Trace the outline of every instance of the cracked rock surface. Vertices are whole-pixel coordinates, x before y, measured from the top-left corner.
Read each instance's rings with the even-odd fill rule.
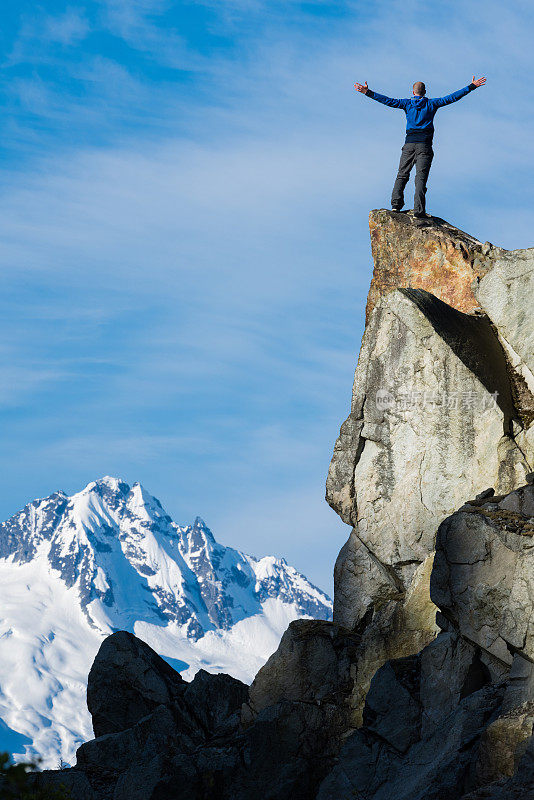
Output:
[[[335,569],[334,622],[363,634],[358,667],[358,719],[372,676],[385,660],[417,652],[436,636],[435,609],[420,571],[432,562],[437,526],[464,503],[490,487],[500,495],[523,485],[534,464],[534,442],[529,409],[534,402],[529,385],[511,355],[511,341],[526,365],[528,347],[519,347],[521,321],[509,324],[505,334],[481,307],[489,295],[499,309],[503,303],[494,299],[492,276],[496,269],[500,288],[504,267],[513,261],[515,254],[479,242],[441,220],[431,218],[421,229],[410,216],[382,210],[371,213],[370,220],[375,266],[368,307],[369,314],[355,375],[350,415],[341,428],[327,478],[327,502],[353,530],[339,555]],[[518,286],[523,292],[532,262],[532,251],[517,251],[523,266]],[[417,595],[420,614],[415,627],[406,621],[406,604]],[[515,317],[522,321],[532,293],[516,307]]]
[[[431,582],[431,598],[438,607],[442,632],[419,653],[385,663],[375,674],[365,701],[362,726],[347,738],[335,766],[323,782],[316,800],[349,800],[355,796],[369,800],[424,800],[534,797],[534,662],[532,650],[534,583],[534,486],[526,485],[504,496],[475,499],[445,520],[439,528]]]
[[[481,505],[472,506],[468,504],[443,522],[438,531],[434,567],[431,580],[431,597],[454,627],[459,628],[468,639],[510,666],[515,655],[534,662],[534,486],[527,485],[500,499],[491,497]]]

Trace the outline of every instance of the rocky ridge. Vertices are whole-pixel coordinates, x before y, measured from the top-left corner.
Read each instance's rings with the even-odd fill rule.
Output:
[[[278,648],[249,687],[213,685],[214,676],[203,676],[205,692],[189,692],[135,640],[117,633],[103,644],[92,671],[90,703],[112,711],[118,697],[140,713],[103,729],[97,719],[94,740],[80,747],[76,769],[42,776],[42,782],[67,779],[75,798],[100,800],[134,798],[197,800],[251,800],[259,795],[272,800],[456,800],[534,798],[534,473],[533,379],[534,365],[534,328],[531,311],[534,288],[534,250],[507,251],[478,241],[434,217],[421,224],[408,215],[381,210],[370,214],[375,270],[368,306],[369,314],[356,370],[350,415],[341,428],[327,479],[327,500],[352,530],[335,566],[334,622],[296,620],[289,626]],[[139,652],[163,687],[148,701],[137,702]],[[119,649],[125,683],[111,692],[103,675]],[[224,708],[216,721],[205,722],[213,705]]]

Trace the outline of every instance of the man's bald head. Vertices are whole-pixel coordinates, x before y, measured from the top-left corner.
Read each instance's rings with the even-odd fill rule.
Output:
[[[413,84],[413,93],[416,95],[420,96],[424,96],[426,93],[426,88],[424,83],[420,81],[418,81]]]

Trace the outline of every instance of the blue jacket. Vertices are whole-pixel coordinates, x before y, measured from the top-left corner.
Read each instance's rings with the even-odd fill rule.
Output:
[[[385,105],[403,109],[407,115],[406,136],[406,142],[422,142],[431,143],[434,132],[433,119],[438,109],[457,101],[477,87],[472,83],[465,87],[444,97],[438,98],[428,98],[424,96],[414,96],[403,99],[395,99],[367,90],[367,96]]]

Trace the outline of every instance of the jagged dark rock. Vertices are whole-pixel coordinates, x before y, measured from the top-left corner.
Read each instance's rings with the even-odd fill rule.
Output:
[[[89,788],[96,799],[112,797],[116,800],[145,800],[181,766],[189,776],[179,791],[189,792],[202,777],[202,749],[233,736],[238,730],[242,705],[248,698],[248,686],[227,675],[213,675],[201,670],[189,684],[146,644],[128,632],[119,631],[106,639],[101,646],[89,675],[88,690],[88,706],[92,715],[95,738],[78,748],[76,766],[62,774],[74,800],[90,800]],[[53,773],[43,773],[41,780],[54,779]],[[188,793],[178,796],[196,797]]]
[[[242,719],[245,725],[257,717],[259,712],[284,700],[318,705],[328,717],[329,735],[332,740],[340,737],[351,728],[355,670],[354,669],[361,637],[332,623],[312,620],[298,620],[291,623],[283,637],[277,650],[259,672],[250,688],[248,704],[244,707]]]
[[[534,800],[534,376],[534,331],[531,310],[534,287],[534,251],[509,252],[476,240],[436,217],[419,225],[409,216],[381,210],[370,213],[375,268],[368,303],[368,318],[355,378],[351,411],[336,443],[327,483],[327,501],[353,529],[335,564],[334,623],[300,620],[291,624],[277,649],[249,688],[230,678],[201,673],[188,685],[136,637],[115,634],[104,645],[91,672],[89,698],[97,738],[79,748],[76,769],[41,777],[44,782],[66,776],[75,800],[254,800],[481,800]],[[452,396],[476,398],[467,404],[450,402]]]
[[[145,644],[130,634],[118,632],[104,642],[91,671],[89,691],[97,737],[78,748],[76,767],[61,773],[43,773],[37,781],[57,783],[59,774],[71,792],[73,800],[171,800],[176,797],[185,800],[256,800],[259,786],[269,787],[268,797],[278,800],[290,797],[302,800],[312,797],[319,783],[333,766],[341,736],[348,728],[347,712],[339,709],[337,701],[352,685],[348,675],[354,635],[332,626],[332,632],[315,632],[315,638],[329,640],[341,668],[331,667],[330,696],[315,697],[313,689],[305,698],[290,701],[281,690],[279,699],[254,713],[247,725],[240,725],[240,712],[248,696],[248,687],[226,675],[211,675],[201,670],[189,685]],[[341,687],[335,679],[340,676],[344,679]]]
[[[489,797],[534,797],[534,661],[532,657],[532,624],[534,576],[534,486],[528,484],[502,498],[487,497],[483,504],[468,505],[445,520],[439,528],[431,584],[431,598],[439,606],[442,626],[445,630],[419,654],[388,662],[373,677],[364,708],[362,727],[351,735],[341,751],[337,764],[322,784],[316,800],[350,800],[353,796],[374,800],[431,800]]]
[[[120,732],[134,725],[161,705],[170,705],[180,700],[187,685],[180,675],[147,645],[132,634],[125,631],[119,631],[106,639],[101,646],[89,674],[87,692],[88,709],[91,713],[95,738]]]

